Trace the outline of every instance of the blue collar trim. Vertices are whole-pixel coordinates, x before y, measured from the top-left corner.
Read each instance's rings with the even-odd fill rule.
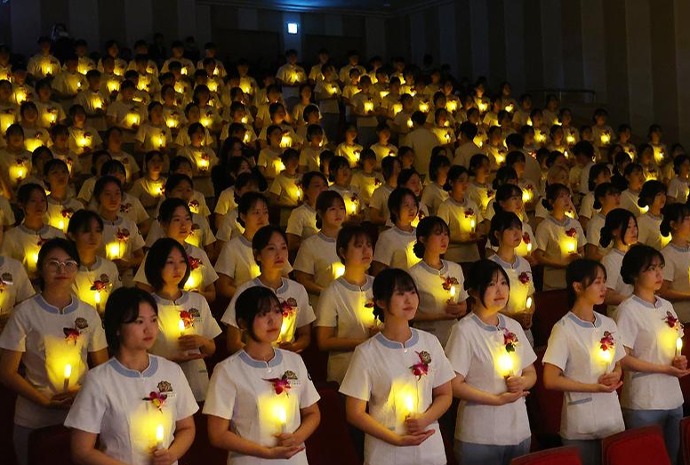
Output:
[[[381,331],[375,337],[378,342],[383,345],[387,348],[392,349],[401,349],[413,347],[415,345],[416,345],[419,339],[419,334],[414,328],[410,328],[411,330],[411,336],[406,342],[402,343],[396,341],[392,341],[385,337]]]
[[[109,362],[110,366],[118,373],[126,377],[131,378],[148,378],[153,376],[157,372],[158,366],[158,358],[149,355],[149,364],[147,368],[142,372],[135,370],[130,369],[121,364],[115,357],[111,358]]]
[[[582,320],[570,311],[567,315],[569,319],[579,326],[590,329],[594,327],[597,328],[601,327],[602,323],[601,318],[594,312],[595,321],[593,323]]]
[[[253,359],[252,357],[243,350],[238,355],[241,360],[248,365],[254,368],[270,368],[278,366],[282,363],[283,358],[282,351],[274,349],[274,356],[271,360],[267,361],[262,361]]]

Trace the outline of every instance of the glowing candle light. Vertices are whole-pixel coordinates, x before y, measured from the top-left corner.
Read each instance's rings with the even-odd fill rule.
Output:
[[[474,233],[476,230],[476,221],[473,217],[470,221],[470,232]]]
[[[575,137],[571,134],[569,133],[566,137],[566,141],[568,145],[571,145],[575,143]]]
[[[119,90],[119,83],[118,81],[113,79],[114,80],[111,80],[107,81],[106,86],[109,92],[111,93]]]
[[[215,81],[212,80],[207,82],[207,86],[210,92],[217,92],[218,88],[218,85],[216,81]]]
[[[369,101],[365,102],[364,103],[364,112],[366,113],[373,112],[374,108],[374,106],[373,102]]]
[[[178,322],[178,327],[180,335],[180,337],[184,336],[185,334],[185,324],[184,320],[180,319]]]
[[[300,202],[302,198],[303,194],[302,189],[299,187],[297,187],[296,190],[295,195],[297,202]]]
[[[127,114],[125,121],[128,128],[132,128],[135,126],[140,124],[140,115],[137,113],[132,112]]]
[[[244,139],[243,137],[243,142],[246,144],[250,142],[250,136],[248,132],[245,132]]]
[[[275,408],[275,417],[279,426],[280,432],[281,434],[285,434],[287,429],[287,413],[286,408],[282,405],[277,405]]]
[[[531,201],[533,197],[533,193],[531,189],[525,188],[524,190],[523,188],[522,201],[526,203]]]
[[[488,105],[486,103],[482,102],[481,101],[478,105],[478,110],[479,108],[480,112],[484,112],[488,109]]]
[[[576,250],[576,242],[573,240],[568,240],[566,244],[566,249],[568,253],[574,253]]]
[[[91,145],[91,136],[86,134],[83,134],[77,138],[77,145],[82,148],[90,147]]]
[[[40,138],[38,134],[37,133],[36,137],[27,139],[25,141],[25,148],[30,152],[32,152],[37,148],[44,145],[43,141]]]
[[[392,106],[393,114],[394,116],[398,114],[402,111],[403,107],[402,108],[402,103],[396,103]]]
[[[209,128],[212,126],[213,120],[212,118],[208,116],[205,116],[199,119],[201,120],[199,121],[205,128]]]
[[[600,138],[602,146],[603,145],[607,145],[610,143],[611,139],[611,138],[610,134],[606,133],[603,133]]]
[[[506,351],[502,351],[496,358],[496,368],[499,374],[505,378],[509,377],[514,375],[514,360],[510,353]]]
[[[407,123],[408,128],[412,128],[413,126],[413,122],[410,118],[409,120],[408,118]]]
[[[164,427],[161,423],[156,426],[155,436],[156,442],[156,449],[158,450],[162,450],[163,448],[163,444],[165,432]]]
[[[20,104],[27,100],[27,92],[22,89],[17,89],[15,92],[15,99],[18,105],[19,104]]]
[[[9,170],[10,178],[16,183],[21,182],[27,175],[27,168],[22,165],[12,165]]]
[[[153,138],[153,144],[156,149],[159,149],[164,147],[165,145],[166,139],[164,135],[162,134],[158,134],[157,137]]]
[[[183,75],[187,75],[188,73],[187,69],[186,67],[182,67],[181,70],[181,74]]]
[[[289,134],[285,133],[286,134],[283,134],[281,139],[280,146],[282,148],[287,148],[291,147],[292,143],[292,139]]]
[[[456,111],[457,109],[457,102],[453,100],[451,100],[446,103],[446,109],[447,111],[452,113]]]
[[[72,368],[71,364],[67,363],[64,368],[64,374],[63,391],[66,392],[69,390],[70,378],[71,378]]]
[[[413,417],[416,413],[415,404],[415,400],[412,394],[406,394],[403,399],[405,409],[407,414],[404,416],[409,417]]]
[[[426,102],[421,102],[419,105],[419,111],[426,113],[429,111],[429,104]]]
[[[683,341],[681,337],[678,337],[676,341],[676,347],[675,356],[678,357],[681,355],[681,351],[683,346]]]
[[[243,124],[247,124],[248,122],[249,121],[247,116],[245,116],[241,118],[241,121]]]
[[[457,304],[460,296],[459,285],[455,284],[452,284],[450,288],[450,299],[452,302]]]
[[[384,90],[379,92],[380,98],[382,99],[388,96],[391,93],[388,91]]]
[[[528,244],[526,244],[527,251],[530,252],[532,251],[532,244],[530,243]]]
[[[179,124],[179,122],[176,115],[170,115],[166,120],[166,126],[169,128],[174,129],[172,128],[177,128]]]
[[[345,271],[345,267],[343,263],[335,262],[337,263],[333,263],[332,267],[334,279],[337,279],[343,275]]]
[[[121,246],[120,241],[110,242],[106,247],[106,254],[108,259],[113,260],[122,259],[122,250]]]
[[[101,98],[96,96],[94,96],[91,101],[91,103],[94,109],[102,109],[103,105],[103,102]]]
[[[505,106],[505,111],[509,113],[512,113],[514,109],[514,105],[512,103]]]
[[[532,297],[530,296],[526,298],[525,309],[530,309],[532,305],[533,301]]]
[[[573,219],[575,218],[575,212],[573,210],[569,210],[565,212],[565,215],[570,218]]]

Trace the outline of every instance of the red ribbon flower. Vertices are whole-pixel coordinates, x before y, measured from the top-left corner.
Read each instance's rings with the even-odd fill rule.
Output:
[[[161,392],[151,391],[148,397],[143,398],[142,400],[151,402],[152,405],[156,408],[162,413],[162,409],[167,399],[167,395]]]
[[[191,272],[195,270],[201,266],[201,259],[198,259],[191,256],[189,256],[188,259],[188,264]]]
[[[71,218],[74,212],[74,210],[70,208],[64,208],[63,210],[62,208],[61,214],[63,218]]]
[[[442,282],[442,286],[444,290],[449,291],[453,285],[459,285],[459,282],[457,278],[448,276],[449,277],[445,277],[441,276]]]
[[[491,199],[495,196],[495,191],[492,189],[488,189],[487,192],[487,196],[490,200]]]
[[[417,363],[409,367],[413,375],[417,377],[418,381],[424,376],[428,374],[429,366],[431,362],[431,357],[429,353],[425,351],[420,352],[416,352],[419,358],[420,362]]]
[[[515,333],[511,332],[506,328],[504,328],[503,331],[504,345],[507,352],[515,352],[517,346],[519,342],[517,337]]]
[[[120,211],[122,213],[129,213],[130,209],[132,208],[132,204],[131,203],[127,203],[125,204],[121,204]]]
[[[291,297],[281,303],[281,307],[284,319],[291,316],[297,311],[297,300]]]
[[[371,299],[367,301],[364,306],[366,308],[374,308],[374,303],[373,299]]]
[[[615,345],[615,341],[612,333],[608,331],[604,331],[604,334],[600,341],[600,346],[601,350],[605,351],[609,350],[613,350],[613,349]]]
[[[518,280],[523,284],[526,284],[530,282],[530,278],[529,273],[525,272],[523,272],[518,276]]]
[[[65,336],[65,341],[69,344],[77,345],[76,344],[77,342],[81,333],[80,332],[77,328],[70,328],[64,327],[63,332]]]
[[[105,291],[109,283],[104,281],[98,280],[96,280],[90,288],[90,290],[95,291]]]
[[[270,382],[273,386],[276,395],[280,395],[284,392],[289,397],[289,393],[288,391],[292,388],[291,381],[294,381],[298,379],[296,374],[292,370],[288,370],[279,378],[264,379],[264,381]]]
[[[126,241],[130,238],[130,233],[128,229],[124,228],[120,229],[119,227],[116,233],[116,238],[120,241]]]
[[[198,200],[194,200],[196,199],[189,201],[189,205],[190,209],[196,209],[199,207],[199,203]]]
[[[531,243],[531,239],[528,233],[526,232],[524,232],[522,237],[522,241],[526,244],[530,244]]]
[[[469,218],[473,216],[474,216],[475,213],[473,209],[471,208],[464,210],[464,214],[465,218]]]
[[[183,321],[185,329],[190,328],[194,326],[194,316],[192,312],[187,310],[183,310],[179,312],[180,320],[182,320]]]
[[[565,232],[566,235],[570,237],[576,237],[577,235],[577,230],[573,227],[571,228]]]
[[[683,325],[679,322],[678,318],[674,317],[672,313],[668,311],[667,310],[665,318],[663,318],[666,323],[669,327],[678,331],[679,330],[683,328]]]
[[[374,178],[374,186],[376,187],[382,184],[381,180],[377,178]]]

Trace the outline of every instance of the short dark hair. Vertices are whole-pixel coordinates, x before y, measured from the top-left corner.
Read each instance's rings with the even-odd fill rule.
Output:
[[[498,210],[491,220],[488,238],[491,245],[495,247],[499,245],[497,234],[501,234],[506,230],[515,227],[522,229],[522,222],[518,216],[515,213],[501,210]]]
[[[80,259],[75,244],[67,239],[56,237],[45,242],[41,247],[38,254],[36,267],[38,274],[38,282],[40,290],[44,290],[45,283],[42,274],[42,268],[47,256],[52,250],[61,249],[67,253],[71,259],[80,264]]]
[[[623,258],[620,272],[624,283],[632,285],[641,272],[647,271],[654,258],[658,258],[663,266],[665,262],[663,254],[653,247],[643,244],[637,244],[630,248]]]
[[[251,338],[255,339],[253,328],[254,321],[257,316],[270,311],[276,306],[279,310],[281,305],[279,300],[275,293],[269,288],[262,286],[254,286],[246,289],[239,294],[235,302],[235,313],[236,321],[239,327],[248,333]]]
[[[139,288],[133,287],[122,287],[113,291],[108,298],[105,308],[103,320],[103,324],[108,345],[111,354],[118,354],[120,347],[120,336],[119,332],[122,325],[132,323],[139,317],[139,308],[142,303],[148,303],[153,309],[157,316],[158,308],[155,300],[152,295]]]
[[[336,252],[342,263],[344,263],[345,258],[344,254],[341,254],[341,250],[346,251],[352,240],[356,240],[361,238],[368,239],[373,247],[373,242],[369,233],[362,226],[356,225],[346,225],[340,229],[336,241]]]
[[[408,188],[404,187],[396,187],[391,193],[388,199],[387,204],[390,214],[391,222],[395,224],[399,220],[401,206],[406,196],[410,196],[414,201],[419,210],[419,201],[416,197],[413,191]]]
[[[190,274],[189,259],[183,245],[171,238],[160,238],[152,245],[148,252],[144,265],[145,276],[150,285],[157,291],[161,289],[165,284],[162,279],[161,271],[165,267],[167,259],[173,249],[177,249],[181,254],[187,264],[185,273],[178,284],[178,288],[183,288]]]
[[[161,224],[168,224],[172,219],[174,213],[177,208],[184,208],[191,218],[192,214],[189,205],[184,200],[176,198],[171,198],[169,199],[165,199],[161,204],[159,208],[159,212],[158,219]]]
[[[471,272],[466,275],[464,284],[466,290],[472,290],[477,292],[482,305],[487,305],[484,301],[484,295],[489,285],[496,275],[500,273],[505,279],[509,287],[510,285],[510,280],[505,270],[497,263],[488,259],[482,259],[476,262],[475,262],[471,269]]]
[[[388,306],[395,291],[413,291],[419,295],[418,289],[414,280],[406,271],[396,268],[387,268],[380,272],[375,278],[372,289],[374,301],[374,309],[373,311],[375,318],[382,322],[384,321],[384,309],[378,306],[378,301],[384,301]]]

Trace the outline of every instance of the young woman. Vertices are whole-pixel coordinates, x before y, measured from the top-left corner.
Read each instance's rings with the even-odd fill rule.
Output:
[[[99,214],[104,222],[103,238],[104,248],[101,249],[100,255],[104,256],[116,264],[120,273],[124,286],[131,286],[133,281],[133,270],[142,262],[144,255],[143,247],[145,243],[136,225],[131,219],[121,216],[122,185],[117,178],[110,176],[103,176],[97,182],[94,189],[94,194]]]
[[[251,247],[251,241],[258,230],[269,223],[268,218],[268,201],[261,193],[249,192],[241,197],[238,208],[238,221],[245,230],[242,234],[225,243],[216,262],[215,269],[219,276],[216,286],[217,293],[228,298],[232,298],[236,291],[237,287],[258,276],[260,272],[258,265],[255,263]]]
[[[477,205],[467,197],[466,193],[468,186],[468,170],[462,166],[454,165],[449,170],[445,187],[449,192],[449,198],[442,202],[438,208],[437,215],[449,225],[450,231],[450,245],[445,258],[450,261],[463,262],[473,262],[479,260],[479,251],[477,245],[477,240],[482,227],[483,217]]]
[[[429,182],[424,188],[422,193],[421,202],[427,206],[430,215],[435,215],[441,203],[447,199],[449,195],[444,188],[447,179],[447,175],[451,165],[450,161],[447,156],[444,148],[440,147],[435,147],[432,152],[429,164]]]
[[[662,221],[663,211],[667,200],[666,191],[666,187],[661,181],[651,180],[644,183],[639,195],[638,205],[646,211],[637,218],[639,229],[639,242],[660,250],[667,244],[670,238],[662,236],[660,232],[660,228]]]
[[[228,463],[234,465],[269,465],[275,463],[306,465],[307,459],[304,443],[316,429],[320,421],[320,413],[317,403],[319,397],[300,355],[274,347],[281,331],[284,310],[279,299],[271,289],[261,286],[252,286],[239,293],[236,301],[237,323],[247,335],[247,342],[242,350],[218,364],[214,371],[203,412],[208,416],[208,430],[210,442],[215,447],[229,451]]]
[[[33,430],[62,423],[82,383],[90,362],[92,367],[103,363],[107,360],[107,346],[100,319],[95,309],[85,304],[72,294],[72,286],[79,264],[79,257],[73,244],[65,239],[54,238],[44,243],[38,255],[37,268],[39,279],[40,294],[26,300],[14,309],[6,326],[0,337],[0,346],[3,350],[0,359],[0,381],[18,396],[14,419],[14,446],[20,465],[26,465],[28,461],[29,436]]]
[[[499,212],[492,218],[489,239],[492,245],[497,248],[496,253],[489,258],[502,267],[508,277],[511,290],[509,300],[502,313],[518,321],[523,329],[529,342],[533,345],[533,338],[530,329],[535,308],[533,295],[535,291],[532,269],[529,262],[518,255],[517,251],[523,241],[523,225],[516,213],[506,212]]]
[[[680,444],[680,421],[682,417],[683,398],[678,379],[689,374],[686,357],[677,349],[676,342],[683,337],[683,329],[671,303],[655,295],[663,283],[664,258],[658,250],[648,246],[633,246],[624,258],[621,274],[625,282],[634,287],[633,295],[618,306],[616,318],[621,340],[627,355],[620,364],[625,371],[625,387],[621,399],[624,419],[628,429],[655,424],[662,428],[667,450],[671,463],[676,463]],[[663,391],[663,396],[655,395]]]
[[[144,158],[143,170],[144,172],[143,176],[135,181],[129,193],[131,195],[137,198],[145,208],[148,214],[152,215],[160,199],[164,197],[164,186],[167,179],[161,175],[164,167],[164,159],[162,153],[154,150],[147,153]]]
[[[538,249],[533,229],[529,224],[524,210],[523,195],[522,189],[515,184],[507,183],[500,186],[497,190],[495,196],[495,202],[488,208],[493,210],[491,217],[491,221],[494,215],[505,212],[509,212],[515,214],[520,219],[522,226],[522,230],[521,241],[515,250],[517,255],[526,259],[530,265],[537,263],[532,253]],[[494,253],[499,249],[489,240],[487,243],[488,256]]]
[[[190,271],[189,277],[183,284],[183,290],[198,293],[204,297],[208,303],[212,303],[216,297],[215,283],[219,278],[208,256],[204,250],[185,242],[185,239],[192,233],[192,214],[187,203],[181,199],[171,198],[164,201],[161,205],[158,218],[165,237],[174,239],[183,247],[189,259]],[[136,285],[149,292],[153,290],[145,274],[145,265],[141,264],[134,278]]]
[[[46,218],[48,223],[52,226],[62,231],[63,233],[67,231],[67,227],[73,213],[85,207],[80,201],[69,195],[69,188],[68,184],[70,175],[67,164],[61,160],[56,158],[47,162],[44,166],[44,178],[48,189],[50,193],[47,197],[47,207]]]
[[[602,304],[606,294],[606,271],[602,265],[592,260],[578,259],[568,265],[566,273],[569,312],[553,327],[543,360],[544,364],[543,380],[545,388],[564,392],[560,434],[565,444],[578,447],[583,464],[597,465],[601,463],[601,439],[624,430],[624,423],[616,390],[622,385],[620,361],[626,356],[621,335],[613,320],[594,311],[594,306]]]
[[[73,292],[84,302],[96,308],[99,314],[102,314],[110,294],[116,289],[122,286],[117,267],[113,262],[97,255],[103,246],[103,231],[104,227],[103,220],[96,212],[89,210],[79,210],[71,217],[67,231],[68,238],[75,244],[80,260],[80,265],[73,284]]]
[[[595,201],[592,207],[599,211],[593,215],[587,224],[586,233],[587,244],[585,246],[585,254],[587,258],[600,261],[607,252],[607,248],[611,245],[603,246],[600,241],[601,235],[601,230],[605,223],[607,215],[614,209],[618,208],[620,204],[620,192],[612,183],[602,183],[595,188]]]
[[[585,236],[579,222],[565,215],[572,206],[570,190],[563,184],[551,184],[547,187],[545,197],[542,201],[543,205],[549,212],[549,216],[537,226],[536,233],[538,248],[534,253],[536,260],[544,266],[544,289],[562,289],[566,287],[565,274],[565,269],[568,264],[582,256],[585,243]]]
[[[532,364],[537,359],[519,323],[499,313],[508,305],[510,290],[509,278],[501,266],[489,260],[481,260],[474,265],[465,284],[469,294],[475,301],[472,313],[458,322],[453,328],[446,348],[446,352],[456,374],[452,384],[454,396],[459,398],[458,419],[455,430],[455,452],[458,462],[463,465],[496,464],[508,464],[514,458],[529,452],[531,435],[524,398],[536,381],[536,373]]]
[[[437,420],[450,406],[452,398],[451,383],[454,373],[437,338],[430,334],[410,327],[410,322],[415,316],[419,303],[419,297],[414,281],[410,275],[399,269],[386,269],[377,276],[373,284],[374,311],[377,318],[384,322],[383,330],[356,348],[339,392],[346,396],[346,411],[348,422],[365,433],[365,463],[393,463],[397,465],[428,464],[443,464],[447,462]]]
[[[459,264],[445,260],[441,258],[448,249],[450,232],[447,224],[439,217],[433,216],[422,219],[416,229],[416,242],[413,247],[413,251],[420,262],[410,268],[410,274],[415,280],[419,293],[420,307],[415,317],[415,327],[435,335],[441,344],[445,346],[453,324],[467,312],[467,295],[464,289],[464,277],[462,269]]]
[[[37,276],[37,261],[40,248],[47,239],[58,237],[64,237],[62,231],[45,223],[44,218],[47,211],[47,199],[45,191],[39,184],[23,184],[17,192],[17,202],[24,215],[23,222],[5,233],[0,251],[3,255],[21,261],[30,279],[35,280]]]
[[[304,199],[301,205],[294,209],[290,214],[287,224],[286,232],[288,239],[288,247],[291,257],[295,255],[300,247],[301,243],[318,232],[316,221],[317,214],[315,209],[317,199],[321,193],[328,189],[328,182],[325,176],[321,173],[317,171],[311,171],[302,176],[301,184]]]
[[[320,228],[318,233],[301,242],[294,264],[296,281],[303,285],[309,293],[314,304],[317,297],[332,281],[340,276],[343,270],[341,261],[338,257],[336,249],[336,241],[338,233],[346,216],[345,203],[340,195],[334,191],[325,191],[319,195],[316,202],[317,224]]]
[[[156,302],[152,296],[142,290],[134,288],[120,288],[111,295],[106,307],[104,321],[105,333],[113,358],[90,372],[65,421],[65,425],[72,429],[71,447],[74,460],[86,465],[100,465],[112,463],[126,463],[134,465],[167,464],[176,465],[178,459],[186,453],[194,439],[195,427],[192,415],[199,409],[180,367],[171,361],[148,353],[154,344],[159,330]]]
[[[415,240],[415,227],[411,225],[416,219],[418,222],[419,203],[412,190],[404,187],[398,187],[393,191],[388,199],[388,207],[393,226],[380,234],[374,254],[371,273],[375,276],[383,269],[390,267],[408,270],[420,260],[412,251]]]
[[[275,226],[264,226],[254,236],[251,246],[255,261],[259,264],[260,274],[254,279],[237,288],[235,295],[228,306],[221,320],[227,325],[226,339],[228,350],[232,353],[236,352],[244,347],[241,328],[238,323],[236,315],[237,309],[236,305],[237,298],[243,290],[255,286],[264,286],[272,290],[279,298],[283,312],[283,319],[276,345],[283,349],[298,353],[307,348],[311,340],[311,324],[315,319],[315,315],[304,286],[295,281],[283,277],[287,260],[287,242],[284,232]]]
[[[664,210],[664,218],[660,227],[661,234],[665,237],[671,236],[671,240],[661,251],[665,259],[664,276],[664,282],[659,292],[660,296],[673,302],[681,322],[690,322],[690,270],[688,266],[690,259],[690,207],[683,204],[671,204]]]
[[[203,359],[212,356],[215,352],[214,338],[223,333],[213,317],[205,297],[197,293],[187,292],[183,289],[192,271],[191,260],[182,244],[174,238],[164,238],[156,241],[149,251],[144,266],[146,277],[154,292],[153,296],[157,303],[158,311],[159,334],[156,342],[150,352],[179,363],[186,376],[195,398],[199,403],[204,401],[209,380],[208,373]]]
[[[632,294],[632,287],[623,281],[621,271],[623,258],[632,246],[638,243],[638,231],[637,222],[633,214],[627,210],[620,208],[616,208],[608,213],[604,224],[601,230],[600,244],[610,250],[605,254],[601,261],[608,276],[612,277],[607,281],[607,290],[605,302],[609,306],[608,310],[609,316],[613,316],[614,308]]]
[[[328,379],[341,384],[355,348],[379,331],[373,312],[372,276],[367,276],[366,272],[372,260],[373,248],[369,235],[360,226],[345,226],[338,234],[336,249],[345,269],[343,275],[331,283],[321,294],[317,308],[316,333],[317,343],[320,350],[328,352]]]

